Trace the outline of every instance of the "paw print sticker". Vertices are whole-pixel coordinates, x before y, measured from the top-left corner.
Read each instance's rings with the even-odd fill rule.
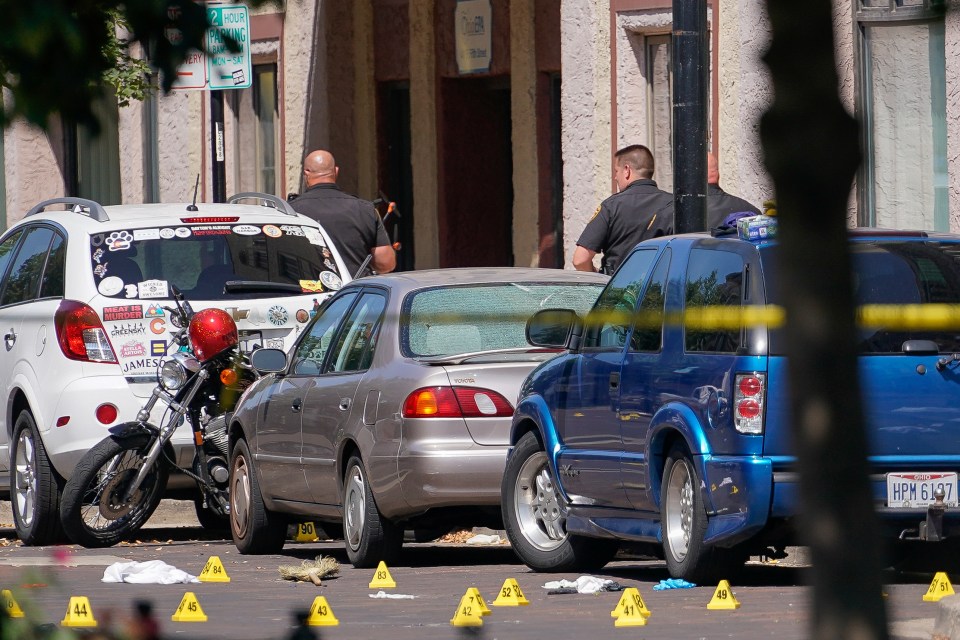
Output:
[[[126,230],[114,231],[107,236],[105,243],[110,251],[119,251],[128,249],[134,237]]]

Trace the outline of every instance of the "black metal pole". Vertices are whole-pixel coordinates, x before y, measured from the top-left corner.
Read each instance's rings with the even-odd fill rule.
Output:
[[[673,90],[673,144],[675,215],[675,233],[686,233],[706,230],[706,178],[707,98],[708,78],[706,0],[673,0],[673,65],[674,69]]]
[[[226,202],[225,154],[224,147],[224,101],[223,90],[210,90],[211,147],[212,191],[212,201],[219,203]]]

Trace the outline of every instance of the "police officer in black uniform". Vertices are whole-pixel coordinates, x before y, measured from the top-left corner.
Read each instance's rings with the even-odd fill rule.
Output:
[[[645,239],[672,234],[674,225],[674,207],[672,194],[660,190],[652,179],[654,171],[654,158],[649,149],[642,145],[630,145],[616,152],[614,156],[615,178],[619,192],[601,203],[579,238],[573,257],[573,265],[577,270],[594,271],[593,258],[598,253],[603,253],[601,272],[612,274],[623,259],[636,244]]]
[[[724,191],[719,185],[720,175],[717,160],[714,154],[708,152],[707,173],[708,180],[706,199],[706,222],[707,230],[714,229],[722,225],[729,215],[737,213],[745,213],[749,215],[760,215],[760,210],[745,200]]]
[[[359,268],[368,255],[372,255],[371,267],[378,273],[387,273],[396,267],[396,255],[382,222],[372,203],[341,191],[336,183],[339,170],[331,153],[324,150],[310,152],[304,162],[304,173],[307,190],[290,203],[293,209],[318,221],[333,241],[345,264],[350,276],[356,276]]]

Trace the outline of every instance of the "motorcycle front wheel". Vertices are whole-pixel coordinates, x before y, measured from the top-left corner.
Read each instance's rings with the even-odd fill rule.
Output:
[[[127,488],[137,475],[153,439],[146,434],[121,438],[108,437],[93,447],[79,462],[64,489],[61,500],[60,511],[62,526],[72,541],[88,548],[99,548],[111,546],[140,529],[157,508],[167,481],[168,469],[162,455],[136,492],[128,500],[124,500]]]

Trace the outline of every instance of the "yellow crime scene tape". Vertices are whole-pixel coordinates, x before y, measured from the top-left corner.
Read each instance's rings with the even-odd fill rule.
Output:
[[[584,320],[587,326],[635,326],[643,328],[682,325],[694,330],[734,330],[743,327],[755,327],[782,328],[787,322],[786,310],[780,305],[757,305],[735,306],[714,305],[690,308],[682,313],[664,313],[657,311],[641,310],[636,312],[613,310],[591,312]],[[856,322],[859,327],[892,330],[945,330],[960,329],[960,304],[863,305],[856,308]],[[522,323],[529,319],[530,314],[496,313],[421,313],[416,314],[417,323],[426,322],[431,325],[448,324],[476,324],[516,321]],[[403,320],[410,321],[409,315]]]

